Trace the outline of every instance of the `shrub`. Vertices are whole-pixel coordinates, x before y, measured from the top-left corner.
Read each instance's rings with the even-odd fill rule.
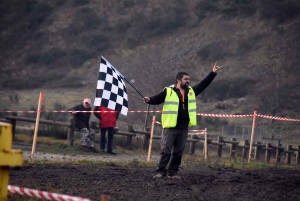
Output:
[[[197,16],[202,18],[207,16],[208,15],[213,13],[216,9],[216,8],[210,1],[206,1],[204,2],[200,2],[197,6],[195,12],[195,13]]]
[[[67,127],[55,125],[41,124],[39,131],[39,136],[53,137],[57,139],[67,139],[68,131]],[[68,121],[68,114],[66,113],[58,113],[49,112],[45,113],[41,113],[44,115],[41,115],[44,119],[49,120],[59,121],[66,122]],[[54,105],[54,110],[63,110],[67,107],[65,105],[58,102],[55,102]]]
[[[84,41],[86,41],[86,43],[90,49],[93,49],[99,52],[103,51],[109,48],[110,48],[110,38],[103,34],[100,34],[96,35],[88,36],[84,37]],[[92,54],[90,53],[89,53],[90,55]]]
[[[28,28],[32,31],[33,31],[40,27],[41,25],[47,18],[50,14],[53,9],[53,8],[46,3],[44,2],[39,2],[39,3],[35,1],[28,1],[26,5],[25,12],[29,13],[30,15],[29,23],[28,24]]]
[[[280,24],[288,20],[290,20],[294,19],[299,16],[300,10],[300,4],[292,1],[277,1],[269,0],[265,0],[263,1],[259,1],[259,8],[260,18],[266,20],[274,19],[276,23]]]
[[[145,31],[155,35],[158,34],[166,33],[174,30],[180,27],[182,27],[186,24],[187,18],[184,13],[181,12],[182,8],[177,7],[171,10],[155,10],[150,14],[153,16],[146,19],[142,19],[145,21],[144,24],[144,29]]]
[[[219,101],[223,101],[227,99],[234,98],[238,98],[246,96],[247,94],[252,92],[252,89],[255,82],[251,79],[247,79],[235,78],[237,79],[227,80],[220,80],[212,83],[210,87],[205,91],[204,91],[202,95],[202,99],[209,99],[207,98],[214,99]]]
[[[65,88],[69,87],[73,87],[73,88],[77,87],[81,87],[85,85],[81,78],[75,77],[68,77],[56,83],[51,84],[51,85],[55,85],[55,87]]]
[[[69,61],[70,65],[74,68],[77,68],[81,66],[84,62],[93,57],[93,54],[85,50],[79,49],[74,49],[70,51],[69,56]]]
[[[19,103],[20,96],[18,95],[20,94],[12,94],[14,95],[9,95],[9,100],[13,103]]]
[[[17,78],[10,78],[2,79],[1,82],[3,83],[1,83],[4,88],[15,89],[19,90],[22,89],[32,89],[40,87],[44,85],[44,84],[39,78],[31,76],[27,76],[29,77]]]
[[[207,43],[206,45],[205,43],[197,53],[197,56],[201,58],[201,60],[213,62],[215,62],[215,58],[218,58],[220,60],[226,56],[226,54],[223,49],[219,44],[215,43]]]
[[[84,32],[90,31],[92,30],[99,29],[105,22],[98,16],[96,12],[89,8],[83,8],[78,11],[77,11],[73,20],[69,27],[67,28],[66,32],[67,36],[76,36]]]
[[[33,53],[25,57],[25,63],[28,64],[32,64],[41,66],[45,66],[60,67],[59,65],[63,65],[67,54],[65,51],[57,48],[53,48],[45,52],[39,53]]]
[[[87,0],[73,0],[73,6],[83,6],[89,3],[91,1]]]

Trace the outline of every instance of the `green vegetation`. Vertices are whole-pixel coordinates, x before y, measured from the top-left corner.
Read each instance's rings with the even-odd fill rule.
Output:
[[[247,160],[240,158],[241,157],[231,158],[225,154],[220,158],[211,153],[208,160],[206,161],[203,155],[189,155],[186,147],[186,149],[183,157],[182,168],[187,169],[193,169],[202,166],[214,169],[226,168],[249,169],[274,168],[278,168],[299,169],[300,171],[300,166],[295,164],[287,165],[282,163],[276,164],[275,162],[267,163],[260,161],[252,161],[248,164]],[[45,137],[38,137],[37,151],[41,150],[45,153],[51,153],[71,155],[80,155],[95,156],[95,153],[89,152],[83,152],[79,147],[79,139],[75,140],[74,147],[67,147],[67,140],[58,140],[53,138]],[[92,164],[114,166],[132,166],[153,167],[158,164],[155,162],[150,162],[134,160],[123,161],[104,161],[91,159],[75,160],[46,160],[39,160],[32,162],[26,160],[25,163],[44,164]],[[116,153],[128,155],[145,155],[145,156],[149,153],[139,148],[133,149],[127,149],[123,147],[115,146]],[[27,135],[17,135],[16,142],[21,142],[27,144],[32,144],[32,138]],[[152,155],[157,155],[160,153],[154,148],[152,151]],[[134,143],[133,147],[137,147],[135,141]]]

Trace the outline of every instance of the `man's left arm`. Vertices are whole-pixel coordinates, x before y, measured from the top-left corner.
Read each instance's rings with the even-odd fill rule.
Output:
[[[213,68],[212,72],[209,73],[207,77],[202,80],[201,82],[196,85],[192,87],[194,91],[196,96],[197,96],[208,87],[213,80],[217,74],[217,70],[218,71],[221,69],[219,68],[221,67],[217,66],[217,62],[216,62]]]

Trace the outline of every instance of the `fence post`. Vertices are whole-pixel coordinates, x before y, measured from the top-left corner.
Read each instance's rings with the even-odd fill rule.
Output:
[[[289,164],[291,163],[291,153],[290,152],[292,148],[292,145],[287,145],[287,150],[288,152],[286,154],[286,163]]]
[[[243,148],[242,151],[242,158],[245,159],[247,158],[247,152],[248,148]],[[244,140],[243,146],[244,145],[245,146],[249,145],[249,141],[248,140]]]
[[[72,118],[69,120],[71,124],[68,128],[68,140],[67,138],[68,142],[68,146],[70,147],[73,147],[74,137],[75,125],[75,121],[73,115]]]
[[[300,146],[297,147],[298,151],[296,153],[296,165],[299,165],[300,159],[300,150],[299,152]]]
[[[260,146],[256,146],[255,148],[254,157],[256,161],[259,160],[260,156],[260,152],[261,148]],[[260,145],[260,143],[261,142],[257,141],[257,145]]]
[[[221,157],[222,153],[222,145],[217,145],[217,156],[220,157]],[[218,143],[222,143],[223,141],[223,137],[219,136],[218,137],[217,143],[218,141]]]
[[[125,144],[125,146],[129,147],[131,144],[132,140],[132,136],[127,136]],[[127,128],[127,132],[131,132],[134,133],[134,131],[133,126],[128,126]]]
[[[209,159],[208,158],[208,138],[207,131],[204,133],[204,140],[203,153],[205,157],[205,160]],[[207,130],[206,128],[204,129]]]
[[[147,150],[149,145],[149,141],[150,135],[149,134],[145,134],[144,136],[143,149],[143,150]],[[152,128],[147,127],[146,126],[145,131],[150,132],[150,129]]]
[[[250,163],[252,156],[252,148],[255,132],[256,116],[256,111],[254,111],[253,117],[253,121],[251,135],[249,148],[248,153],[249,151],[248,162],[249,163]]]
[[[150,159],[152,147],[153,138],[155,126],[155,116],[153,116],[152,121],[152,122],[150,137],[149,147],[148,151],[147,162],[150,162]]]
[[[16,122],[18,121],[14,120],[11,120],[12,128],[13,140],[14,142],[16,135],[15,137],[16,129]],[[12,112],[12,114],[11,112],[12,116],[17,116],[17,112]]]
[[[236,148],[236,144],[234,143],[232,143],[230,146],[230,157],[233,158],[235,157]],[[231,140],[232,142],[236,142],[236,138],[231,138]]]
[[[151,105],[147,104],[147,112],[145,117],[144,128],[145,132],[146,131],[148,118],[149,114],[149,110],[150,106]],[[147,143],[147,147],[148,149],[148,145]]]
[[[280,149],[276,149],[276,163],[279,163],[280,161],[281,156],[280,155],[282,150]],[[278,147],[281,147],[281,145],[282,144],[278,143]]]
[[[270,152],[269,148],[271,147],[271,143],[266,143],[266,149],[265,156],[265,160],[266,162],[270,162]]]
[[[190,142],[190,154],[193,154],[191,155],[195,154],[196,142]],[[196,135],[191,135],[191,139],[196,139],[197,138]]]

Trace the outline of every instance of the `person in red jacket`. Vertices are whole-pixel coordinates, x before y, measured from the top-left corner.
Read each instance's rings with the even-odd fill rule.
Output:
[[[108,133],[107,148],[107,153],[109,153],[115,155],[117,154],[114,152],[113,151],[113,141],[114,131],[114,127],[116,127],[116,122],[118,118],[119,113],[116,111],[103,106],[96,106],[94,110],[95,111],[101,111],[99,112],[94,112],[94,115],[99,119],[100,123],[101,133],[100,145],[100,149],[103,153],[105,150],[105,146],[106,138],[105,140],[106,135],[106,131]]]

